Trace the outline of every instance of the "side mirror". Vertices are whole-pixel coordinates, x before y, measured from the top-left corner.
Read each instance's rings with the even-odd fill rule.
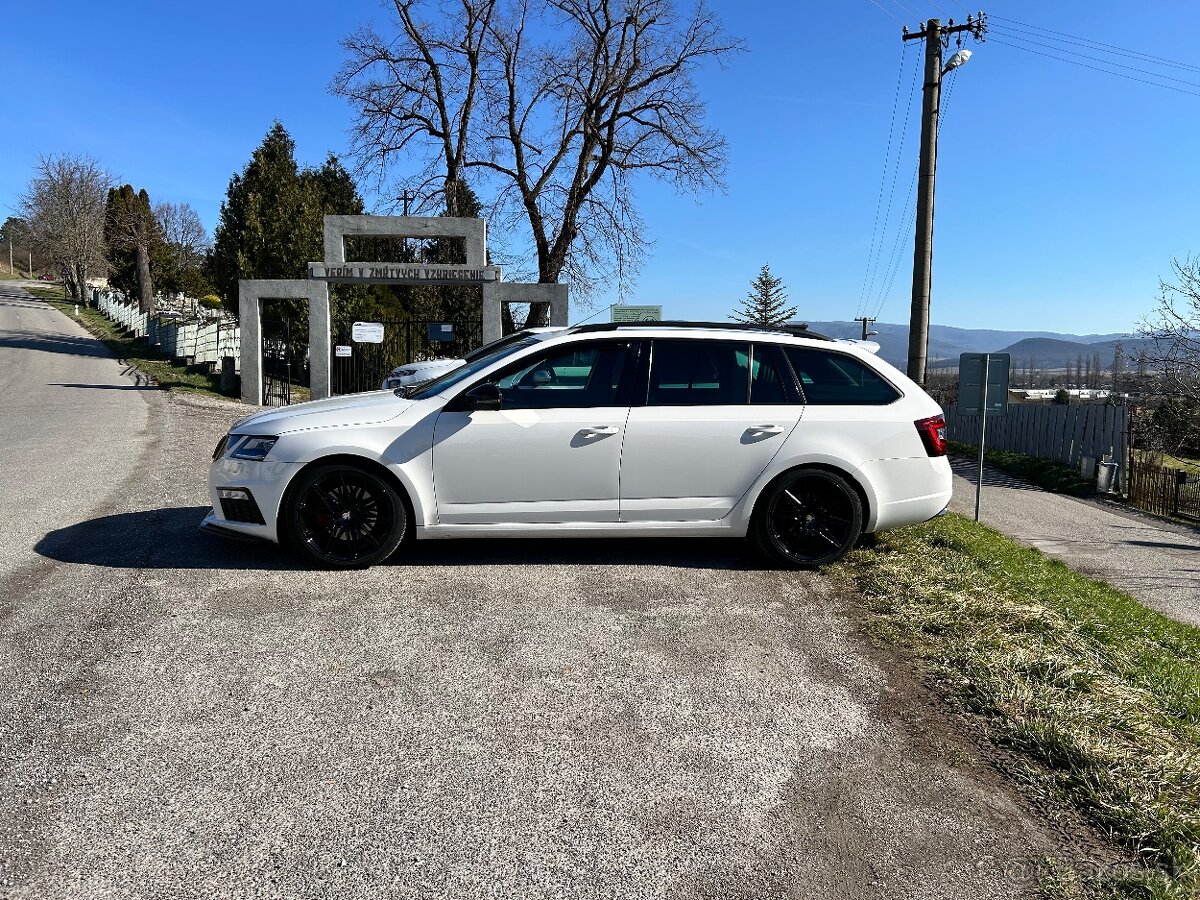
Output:
[[[498,387],[494,383],[486,382],[473,388],[464,395],[467,410],[487,410],[496,411],[502,409],[502,396]]]

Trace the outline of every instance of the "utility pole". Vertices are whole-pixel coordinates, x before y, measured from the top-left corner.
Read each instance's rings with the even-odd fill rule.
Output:
[[[878,320],[874,317],[863,316],[854,318],[854,321],[862,323],[862,340],[866,341],[870,335],[877,334],[868,330],[870,324]]]
[[[976,18],[968,15],[966,23],[956,25],[952,18],[946,27],[936,18],[927,20],[923,31],[912,33],[903,28],[902,41],[925,39],[925,73],[923,90],[920,152],[908,362],[908,376],[919,384],[925,385],[932,268],[932,250],[938,124],[942,75],[964,61],[970,54],[957,54],[948,67],[943,69],[942,52],[951,35],[969,31],[977,40],[982,40],[986,26],[985,16],[981,11]]]

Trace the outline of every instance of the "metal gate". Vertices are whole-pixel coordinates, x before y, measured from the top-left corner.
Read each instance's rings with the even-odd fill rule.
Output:
[[[482,344],[482,325],[479,320],[465,321],[392,320],[383,322],[383,340],[379,343],[355,342],[352,335],[353,321],[336,321],[332,323],[331,394],[347,394],[380,389],[384,380],[394,368],[406,363],[446,358],[461,358]]]
[[[263,391],[262,403],[266,406],[277,406],[288,405],[293,402],[292,389],[294,385],[307,386],[309,382],[308,347],[308,327],[306,322],[293,317],[281,316],[263,316],[261,320]]]

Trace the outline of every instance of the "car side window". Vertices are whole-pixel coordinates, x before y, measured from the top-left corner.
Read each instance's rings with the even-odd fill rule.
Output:
[[[524,359],[502,370],[486,380],[495,383],[500,392],[504,409],[581,408],[616,406],[628,348],[622,345],[593,344],[568,347],[557,347],[532,359]]]
[[[750,403],[756,405],[780,405],[796,402],[794,387],[789,390],[785,378],[786,366],[776,347],[769,344],[754,344],[751,366],[750,381],[751,386]],[[790,381],[791,375],[787,374],[786,379]]]
[[[647,406],[699,405],[741,405],[748,403],[750,351],[749,344],[706,340],[654,340],[652,350]]]
[[[818,405],[886,405],[900,398],[899,392],[866,364],[848,355],[801,347],[786,347],[785,352],[798,380],[807,404]]]

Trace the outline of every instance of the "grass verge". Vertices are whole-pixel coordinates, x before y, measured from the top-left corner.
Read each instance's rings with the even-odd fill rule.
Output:
[[[80,305],[77,320],[124,362],[135,367],[163,388],[229,399],[228,395],[222,394],[219,389],[219,376],[208,372],[206,367],[176,365],[167,356],[147,345],[142,340],[123,333],[112,321],[94,309]],[[37,287],[27,289],[35,296],[46,301],[69,317],[75,318],[75,304],[67,298],[64,287]]]
[[[1049,491],[1077,496],[1089,496],[1095,493],[1095,483],[1081,477],[1078,472],[1058,462],[1011,451],[985,450],[985,462],[993,467],[1031,482]],[[948,449],[953,454],[978,460],[978,446],[955,441],[948,441]]]
[[[931,522],[881,535],[875,547],[853,551],[834,571],[860,589],[875,632],[907,649],[934,673],[948,695],[978,716],[990,740],[1017,753],[1028,764],[1017,774],[1036,792],[1066,799],[1142,864],[1083,877],[1059,869],[1042,886],[1049,897],[1194,898],[1200,895],[1200,631],[1157,614],[1111,586],[1090,579],[983,526],[951,514]]]

